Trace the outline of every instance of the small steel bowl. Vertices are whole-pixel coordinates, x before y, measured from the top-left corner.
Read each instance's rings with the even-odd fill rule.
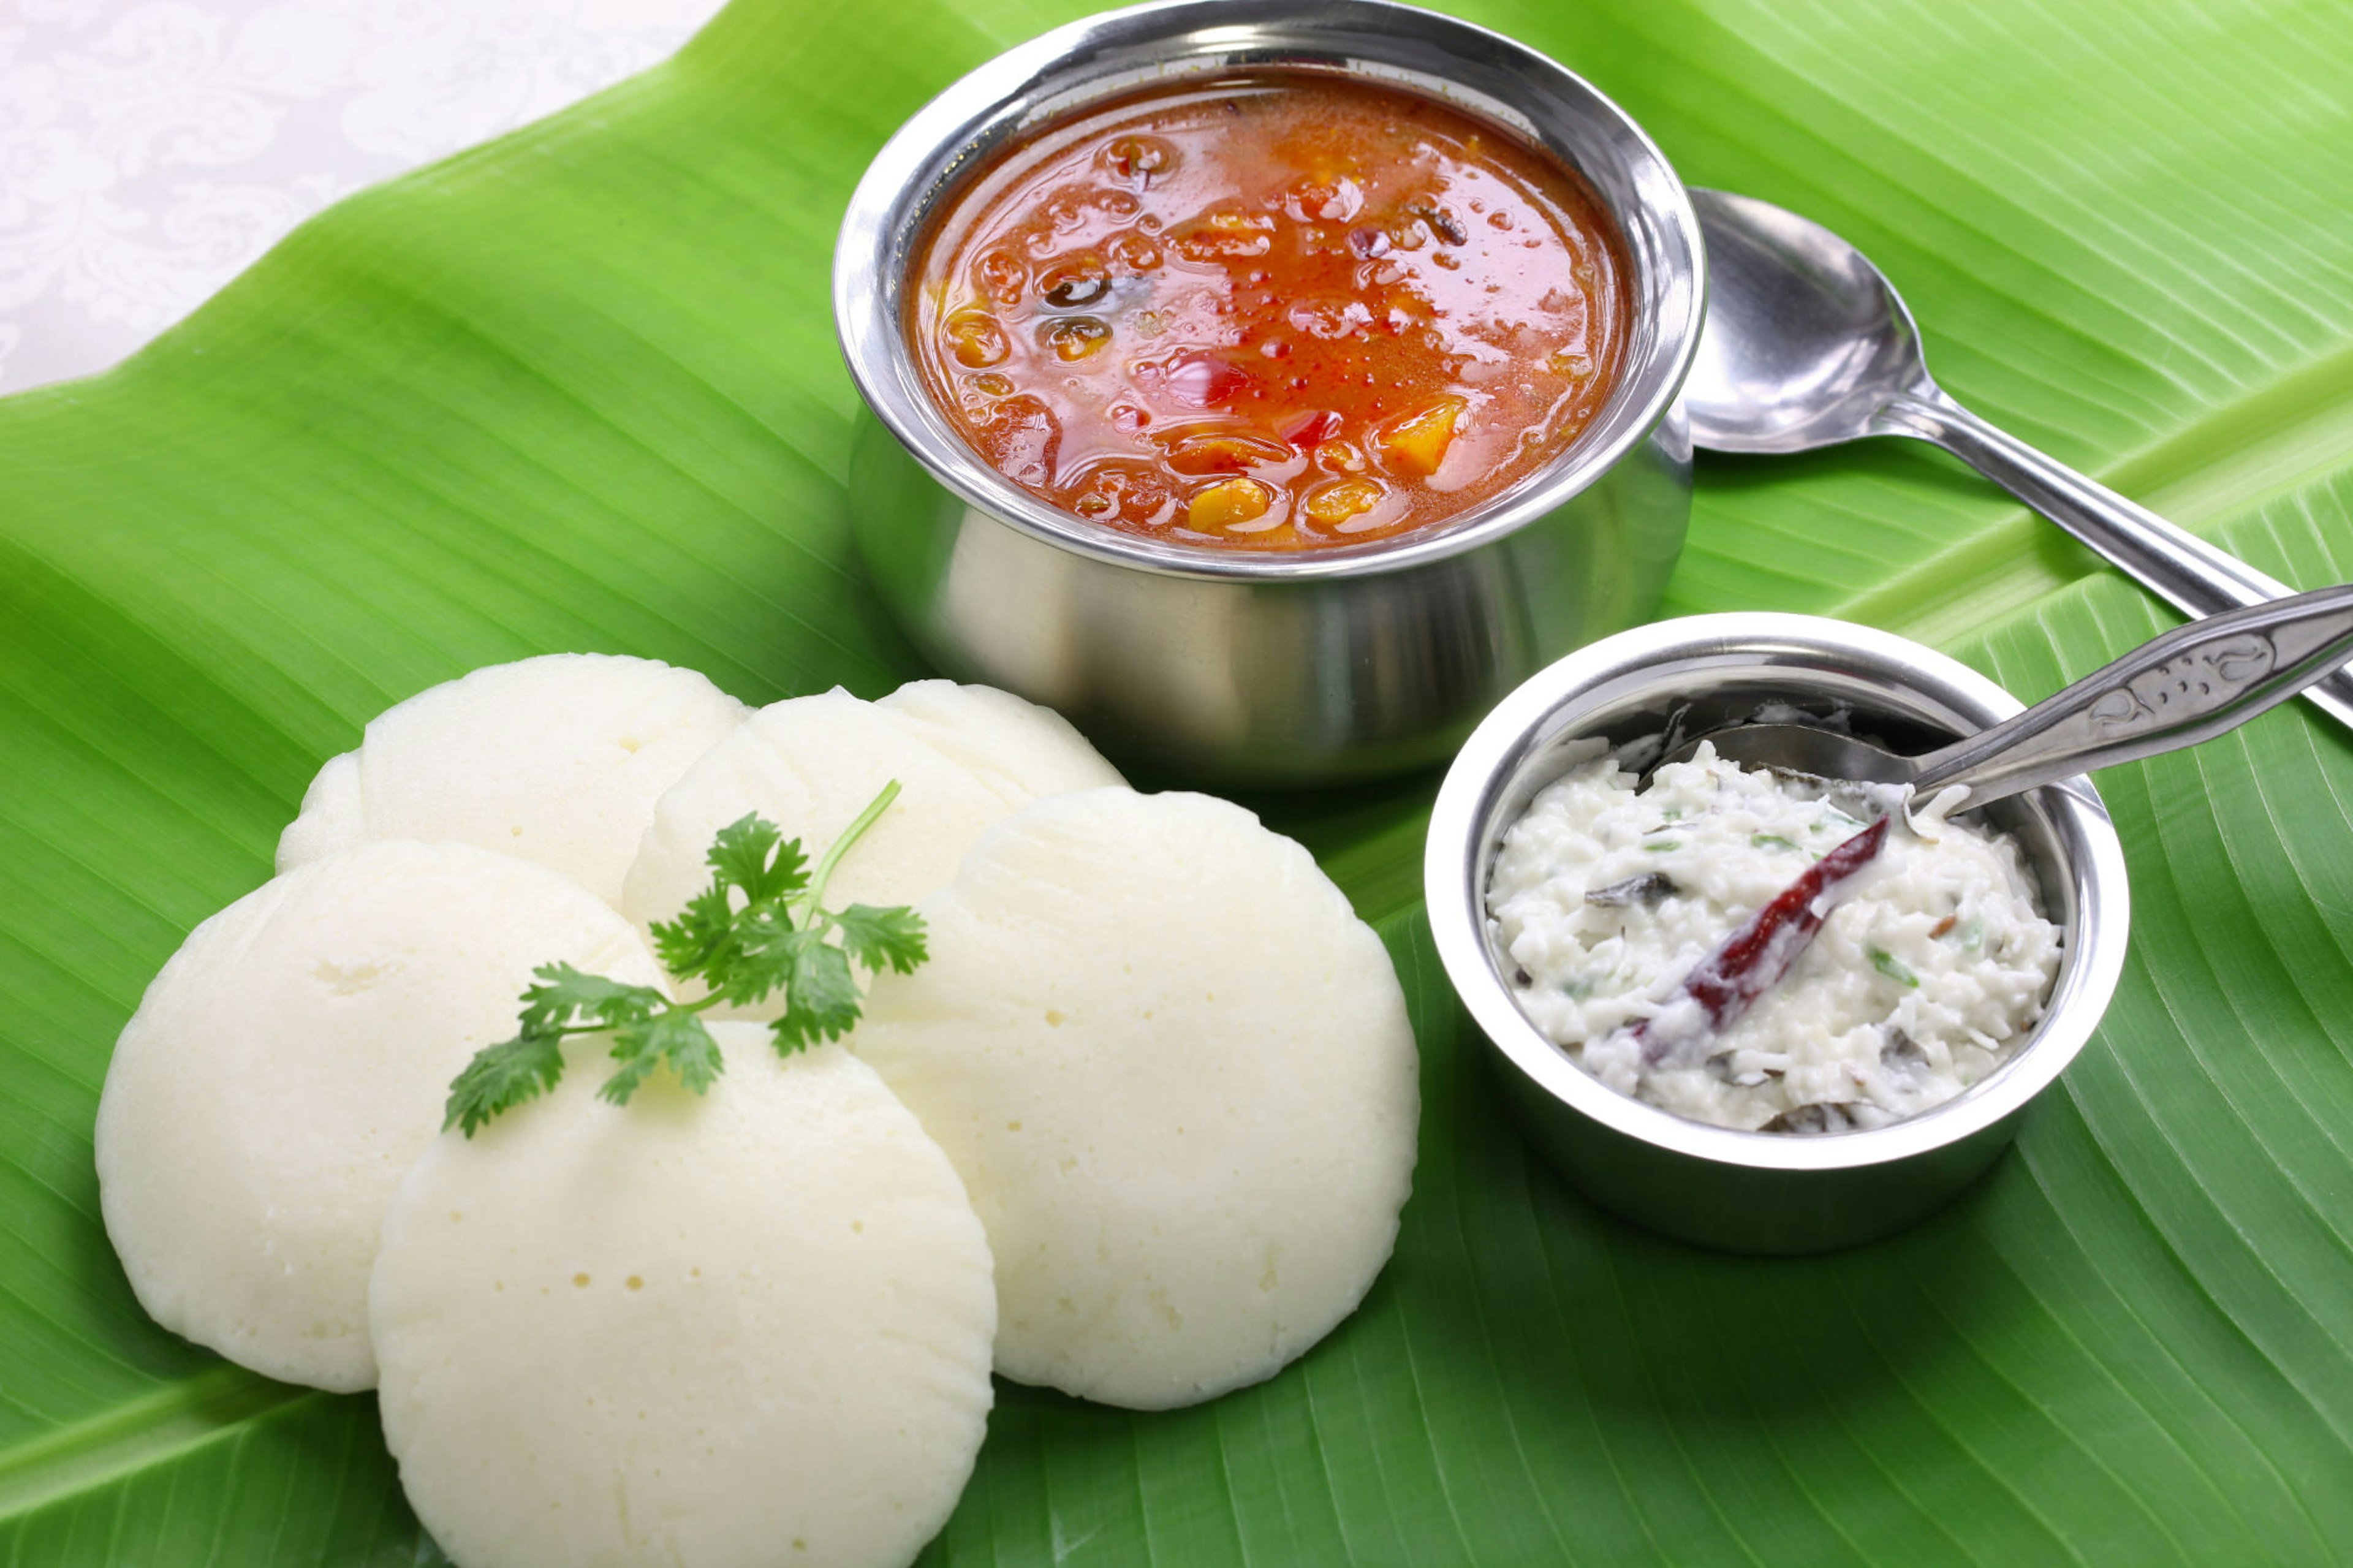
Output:
[[[1903,637],[1832,619],[1750,612],[1660,622],[1601,640],[1552,665],[1513,693],[1473,731],[1441,785],[1427,842],[1424,881],[1435,942],[1450,979],[1491,1045],[1499,1078],[1530,1139],[1559,1171],[1595,1201],[1650,1228],[1698,1244],[1739,1252],[1799,1255],[1860,1244],[1908,1226],[1959,1194],[2006,1149],[2029,1102],[2069,1065],[2099,1022],[2120,976],[2127,940],[2128,894],[2121,847],[2096,790],[2082,776],[1986,807],[1988,820],[2018,838],[2049,917],[2063,928],[2063,957],[2049,1007],[2031,1038],[1993,1073],[1946,1104],[1888,1128],[1800,1137],[1717,1129],[1619,1094],[1590,1076],[1530,1023],[1512,998],[1485,900],[1501,837],[1573,761],[1576,742],[1599,735],[1616,751],[1669,732],[1690,735],[1755,718],[1767,704],[1790,705],[1909,755],[2019,712],[2022,704],[1998,685],[1949,658]]]
[[[849,485],[856,532],[877,590],[918,646],[940,668],[1058,707],[1108,747],[1194,776],[1234,782],[1304,785],[1395,772],[1442,758],[1510,687],[1563,651],[1651,614],[1683,540],[1690,494],[1690,438],[1675,398],[1696,349],[1704,309],[1700,232],[1683,186],[1654,144],[1614,103],[1556,63],[1491,31],[1384,0],[1176,0],[1096,16],[1047,34],[980,67],[915,114],[878,154],[851,199],[836,249],[833,300],[842,352],[864,403]],[[988,468],[936,410],[911,353],[903,321],[907,279],[933,216],[1008,142],[1052,116],[1147,84],[1268,65],[1348,74],[1429,93],[1546,148],[1581,173],[1620,233],[1634,310],[1620,383],[1595,422],[1547,468],[1444,524],[1393,541],[1278,556],[1135,538],[1061,512]]]

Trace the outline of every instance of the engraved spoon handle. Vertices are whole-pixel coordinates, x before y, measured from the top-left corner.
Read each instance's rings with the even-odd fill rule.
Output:
[[[2213,616],[2167,632],[2019,715],[1919,759],[1915,788],[1924,800],[1949,784],[1968,785],[1970,807],[2081,773],[2193,745],[2220,735],[2304,689],[2353,656],[2353,584],[2298,595]]]
[[[2279,600],[2293,589],[1983,420],[1935,387],[1923,392],[1899,394],[1882,409],[1875,425],[1883,433],[1905,435],[1936,444],[1978,469],[2175,606],[2192,616],[2211,616],[2233,607]],[[2340,722],[2353,728],[2353,672],[2317,683],[2306,700]]]

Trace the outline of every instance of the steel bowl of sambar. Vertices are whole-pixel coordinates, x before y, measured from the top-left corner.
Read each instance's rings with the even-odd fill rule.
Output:
[[[1651,616],[1683,543],[1690,500],[1690,443],[1675,399],[1698,343],[1704,304],[1701,236],[1683,186],[1655,144],[1620,108],[1567,68],[1499,34],[1385,0],[1176,0],[1094,16],[1015,47],[971,72],[912,117],[877,155],[853,195],[836,247],[833,299],[841,349],[861,399],[849,475],[854,529],[874,586],[917,647],[943,669],[1057,707],[1122,758],[1164,774],[1234,784],[1310,786],[1401,772],[1447,757],[1495,700],[1565,651]]]

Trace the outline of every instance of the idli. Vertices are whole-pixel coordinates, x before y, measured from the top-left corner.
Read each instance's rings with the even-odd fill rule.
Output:
[[[384,1429],[412,1506],[437,1542],[467,1568],[569,1564],[899,1568],[941,1528],[971,1472],[992,1400],[988,1363],[996,1314],[987,1243],[950,1163],[871,1070],[833,1044],[779,1059],[765,1028],[716,1024],[727,1071],[701,1099],[659,1076],[620,1109],[598,1101],[584,1054],[552,1095],[510,1112],[470,1140],[446,1133],[417,1162],[389,1206],[371,1294]]]
[[[360,747],[322,765],[278,847],[278,869],[287,870],[364,840],[391,838],[463,842],[532,860],[571,877],[608,903],[618,904],[622,882],[659,797],[694,761],[733,731],[751,710],[698,672],[640,658],[559,653],[485,668],[423,691],[386,710],[368,725]]]
[[[1188,1405],[1271,1375],[1354,1310],[1392,1250],[1415,1160],[1419,1102],[1416,1054],[1399,983],[1383,945],[1302,847],[1229,803],[1189,793],[1145,795],[1120,787],[1062,795],[1016,812],[983,836],[951,884],[918,906],[929,927],[930,960],[912,974],[880,976],[851,1042],[948,1152],[987,1227],[998,1270],[997,1370],[1015,1379],[1137,1409]]]
[[[706,857],[719,829],[754,811],[777,825],[814,861],[892,779],[902,785],[900,796],[839,861],[828,886],[828,904],[905,905],[945,884],[985,828],[1039,796],[1122,783],[1117,773],[1060,714],[991,688],[924,679],[871,704],[839,689],[766,706],[698,761],[660,800],[626,884],[621,908],[644,929],[674,918],[711,880]],[[774,998],[763,1006],[740,1009],[742,1016],[772,1017],[784,1004]]]
[[[464,845],[390,841],[361,845],[280,876],[198,926],[151,984],[115,1047],[97,1115],[95,1148],[104,1223],[141,1303],[163,1325],[266,1375],[339,1392],[368,1388],[376,1381],[366,1325],[366,1287],[385,1205],[397,1180],[438,1131],[450,1082],[479,1049],[515,1034],[519,1000],[537,965],[562,960],[627,983],[662,985],[658,965],[628,922],[575,882],[543,867]]]

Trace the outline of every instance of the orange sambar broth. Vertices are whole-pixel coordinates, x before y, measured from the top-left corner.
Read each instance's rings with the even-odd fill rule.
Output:
[[[1427,527],[1511,486],[1569,444],[1600,408],[1616,376],[1628,310],[1622,267],[1609,225],[1576,174],[1504,132],[1420,95],[1328,75],[1270,71],[1154,89],[1084,109],[1013,145],[952,201],[923,243],[908,331],[934,397],[975,450],[1012,481],[1075,515],[1140,535],[1228,548],[1296,550],[1365,542]]]

